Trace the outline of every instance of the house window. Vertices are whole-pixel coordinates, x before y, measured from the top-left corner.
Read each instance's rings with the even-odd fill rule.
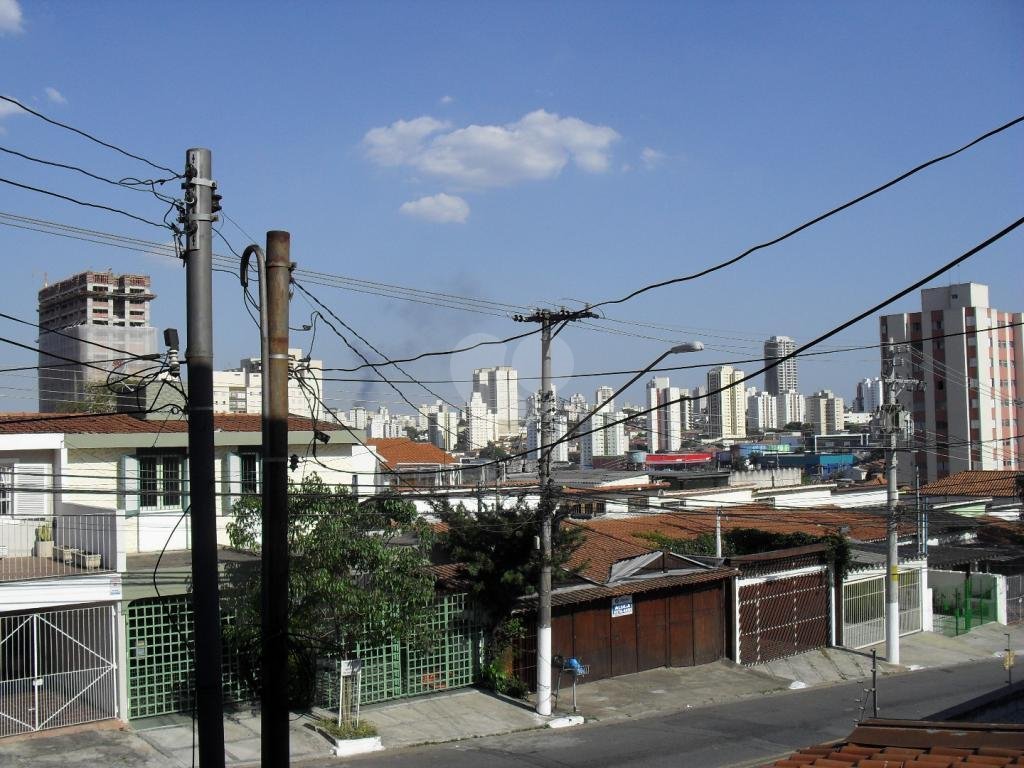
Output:
[[[253,453],[243,453],[239,455],[240,465],[240,491],[242,495],[255,495],[259,493],[259,475],[258,470],[259,458],[257,454]]]
[[[183,456],[178,455],[153,455],[138,457],[140,508],[147,509],[180,508],[182,504]]]
[[[13,496],[14,466],[9,464],[7,465],[0,465],[0,515],[12,515],[14,511]]]

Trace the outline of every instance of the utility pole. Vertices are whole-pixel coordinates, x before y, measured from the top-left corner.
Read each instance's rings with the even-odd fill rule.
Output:
[[[216,219],[216,185],[212,178],[212,162],[210,149],[193,148],[186,151],[184,224],[186,236],[185,255],[186,279],[188,398],[188,454],[190,513],[192,533],[192,576],[194,618],[195,678],[199,761],[201,768],[221,768],[225,765],[221,669],[222,650],[215,497],[213,394],[212,271],[212,224]]]
[[[899,603],[898,513],[897,458],[898,435],[904,430],[904,411],[898,401],[898,395],[905,388],[918,385],[917,380],[897,378],[896,369],[899,361],[896,355],[909,349],[904,345],[893,345],[890,338],[888,349],[890,357],[890,370],[885,379],[886,402],[881,405],[882,427],[885,438],[887,481],[887,512],[886,523],[887,543],[885,593],[886,603],[886,657],[889,664],[900,664]]]
[[[715,530],[715,558],[722,558],[722,543],[721,520],[721,507],[716,508],[716,516],[715,521],[716,525]]]
[[[292,265],[290,259],[290,233],[270,230],[267,234],[266,278],[268,357],[262,374],[264,391],[264,433],[262,535],[262,632],[261,765],[268,768],[287,765],[289,761],[288,599],[289,566],[287,477],[288,445],[289,288]]]
[[[551,340],[558,331],[552,332],[552,326],[561,323],[563,328],[568,322],[597,316],[588,310],[573,311],[562,308],[556,311],[539,309],[529,316],[514,315],[516,322],[541,322],[541,433],[538,468],[540,491],[539,515],[540,519],[541,567],[538,592],[537,643],[536,669],[537,673],[536,712],[543,716],[551,715],[551,684],[552,662],[551,635],[552,535],[554,506],[554,491],[551,478],[551,446],[554,442],[553,431],[554,394],[551,389]]]

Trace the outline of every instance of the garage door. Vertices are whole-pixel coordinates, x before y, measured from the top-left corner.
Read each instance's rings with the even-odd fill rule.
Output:
[[[788,577],[772,578],[741,586],[739,592],[740,662],[746,664],[762,663],[828,645],[830,623],[829,610],[829,582],[827,572],[823,570],[816,573]]]

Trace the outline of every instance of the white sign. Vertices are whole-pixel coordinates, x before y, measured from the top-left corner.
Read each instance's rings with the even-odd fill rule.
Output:
[[[122,580],[120,575],[110,576],[109,591],[111,597],[122,597]]]
[[[612,597],[611,614],[612,618],[628,616],[633,614],[633,596],[631,595]]]

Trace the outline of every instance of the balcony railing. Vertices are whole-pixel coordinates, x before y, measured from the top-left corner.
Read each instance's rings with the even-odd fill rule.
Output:
[[[117,548],[116,530],[117,518],[112,514],[62,514],[51,517],[25,517],[14,515],[0,516],[0,581],[13,581],[73,575],[85,575],[116,570]]]

